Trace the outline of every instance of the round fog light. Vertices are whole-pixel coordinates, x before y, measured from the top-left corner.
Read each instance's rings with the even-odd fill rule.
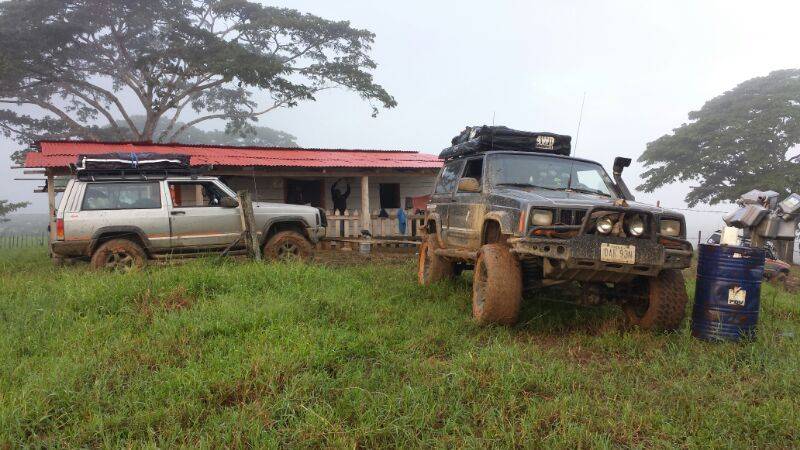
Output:
[[[645,223],[641,216],[638,215],[631,218],[628,222],[628,229],[629,233],[633,236],[638,237],[644,234],[645,230]]]
[[[607,215],[602,217],[597,220],[596,227],[597,231],[603,234],[608,234],[612,231],[614,224],[613,219]]]

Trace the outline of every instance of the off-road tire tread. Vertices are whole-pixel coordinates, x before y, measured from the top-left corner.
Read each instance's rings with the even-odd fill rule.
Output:
[[[105,256],[106,252],[113,248],[122,246],[130,254],[134,257],[135,268],[140,269],[146,266],[147,262],[147,255],[143,248],[137,243],[129,239],[119,238],[121,239],[112,239],[100,245],[93,253],[91,259],[91,267],[97,270],[105,270]]]
[[[264,260],[279,261],[278,249],[279,249],[281,241],[288,239],[294,242],[298,246],[299,252],[298,259],[302,261],[307,261],[311,256],[313,252],[313,246],[303,235],[296,231],[281,231],[272,236],[265,244],[262,251]]]
[[[649,282],[649,307],[643,317],[638,317],[631,306],[626,305],[625,310],[630,324],[638,326],[643,329],[668,332],[677,330],[681,325],[685,317],[688,298],[685,287],[685,280],[680,270],[662,270],[657,277]]]
[[[422,286],[427,286],[442,280],[452,278],[454,275],[455,263],[435,254],[434,250],[438,248],[438,240],[434,234],[428,234],[419,251],[418,270],[418,283]],[[427,278],[425,272],[425,265],[430,264],[428,271]]]
[[[482,247],[475,265],[475,273],[473,281],[473,317],[481,325],[493,324],[512,325],[516,323],[519,317],[522,299],[522,273],[519,261],[510,252],[507,246],[500,244],[489,244]],[[478,306],[479,272],[481,265],[486,265],[486,283],[483,309]]]

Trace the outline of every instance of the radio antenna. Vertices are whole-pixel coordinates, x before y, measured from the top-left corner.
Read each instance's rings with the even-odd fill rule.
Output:
[[[577,156],[578,143],[583,113],[586,96],[586,92],[584,91],[580,109],[579,118],[577,128],[573,153],[573,156]]]

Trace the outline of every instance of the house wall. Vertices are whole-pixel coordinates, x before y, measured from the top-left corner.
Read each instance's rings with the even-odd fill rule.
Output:
[[[413,197],[429,195],[432,191],[436,175],[430,174],[421,175],[411,173],[399,175],[369,175],[370,199],[370,208],[374,211],[381,209],[380,203],[379,184],[384,183],[399,183],[401,207],[405,205],[405,197]],[[277,176],[273,177],[255,176],[223,176],[225,181],[233,190],[249,190],[255,201],[276,202],[281,203],[285,200],[284,186],[286,178],[297,179],[320,179],[311,177],[287,177]],[[349,182],[351,188],[351,192],[347,200],[347,209],[352,210],[361,210],[361,177],[347,177],[337,186],[343,190]],[[339,177],[328,177],[324,179],[324,195],[325,209],[331,210],[333,206],[330,189]]]

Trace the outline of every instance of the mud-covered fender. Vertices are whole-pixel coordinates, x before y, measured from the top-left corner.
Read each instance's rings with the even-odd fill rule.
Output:
[[[122,238],[136,241],[137,240],[144,246],[145,251],[150,251],[152,246],[146,234],[141,228],[134,226],[108,226],[97,229],[93,234],[89,242],[88,251],[90,255],[99,247],[101,241],[111,238]]]
[[[434,223],[435,227],[433,231],[436,236],[440,246],[443,246],[442,228],[442,224],[440,215],[436,212],[432,212],[428,211],[430,212],[426,212],[423,227],[426,233],[430,233],[430,225]]]
[[[517,224],[518,216],[516,217],[509,213],[504,211],[491,211],[485,215],[481,230],[481,236],[483,236],[488,222],[493,221],[499,223],[501,232],[503,234],[510,235],[514,234]]]

